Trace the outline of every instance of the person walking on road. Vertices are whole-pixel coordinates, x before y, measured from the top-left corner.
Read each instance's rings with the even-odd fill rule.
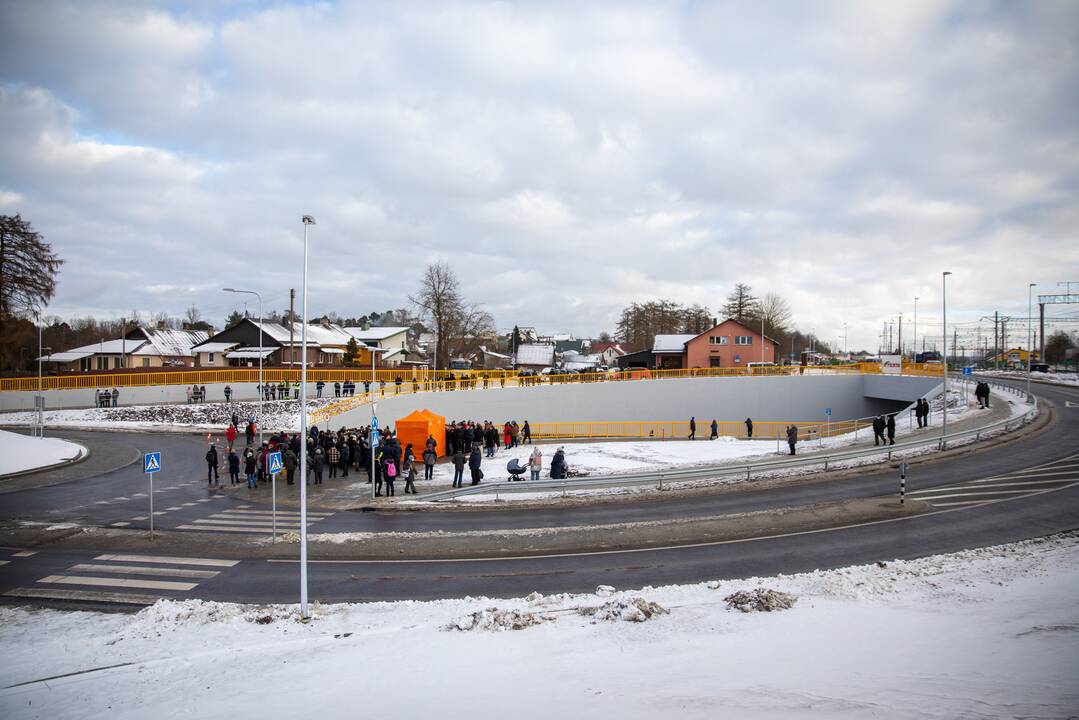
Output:
[[[530,476],[531,480],[536,481],[540,480],[540,475],[542,468],[542,454],[539,447],[534,447],[534,448],[529,460]]]
[[[323,472],[325,464],[325,460],[326,456],[321,446],[316,445],[312,454],[312,468],[314,475],[314,484],[319,485],[323,484]]]
[[[472,485],[479,484],[483,476],[481,466],[482,458],[478,444],[474,444],[470,455],[468,464],[470,470]]]
[[[787,440],[790,450],[790,455],[796,455],[796,445],[798,441],[798,431],[796,425],[792,425],[787,428]]]
[[[249,448],[245,451],[244,458],[244,469],[247,481],[248,488],[252,489],[257,487],[257,474],[256,476],[257,463],[254,452]]]
[[[747,438],[752,440],[753,434],[753,423],[751,418],[747,417],[744,423],[746,427]]]
[[[714,440],[718,438],[718,424],[715,418],[711,421],[710,432],[710,440]]]
[[[237,430],[234,424],[230,424],[226,431],[227,448],[230,452],[233,449],[237,435]]]
[[[689,424],[689,433],[688,440],[695,440],[696,426],[695,417],[691,417]]]
[[[405,494],[418,494],[414,484],[416,474],[415,469],[415,459],[414,455],[413,444],[409,442],[406,446],[402,463],[402,469],[406,484],[404,490]]]
[[[453,487],[458,488],[462,487],[463,469],[466,463],[466,458],[461,448],[457,448],[452,460],[454,466]]]
[[[228,453],[227,461],[230,480],[230,485],[235,485],[239,483],[240,459],[233,448],[230,447]]]
[[[896,423],[894,414],[889,414],[886,423],[887,436],[889,445],[894,445],[895,443]]]
[[[219,465],[219,458],[216,445],[211,443],[205,457],[208,467],[208,485],[216,484],[220,486],[218,473]]]
[[[327,452],[327,462],[329,466],[329,479],[337,478],[337,474],[340,463],[340,451],[337,445],[335,444],[330,446]]]
[[[249,418],[247,424],[245,428],[245,432],[246,444],[249,446],[253,444],[255,435],[255,427],[253,419]]]

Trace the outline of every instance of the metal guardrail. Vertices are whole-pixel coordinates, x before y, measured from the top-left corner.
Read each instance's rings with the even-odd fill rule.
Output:
[[[1030,421],[1037,413],[1038,405],[1036,399],[1028,410],[1018,418],[1011,417],[980,427],[898,443],[885,448],[877,447],[828,453],[815,453],[790,459],[763,461],[738,465],[720,465],[698,466],[682,470],[654,471],[605,476],[489,483],[432,493],[415,498],[421,501],[436,502],[476,494],[558,491],[604,488],[655,485],[660,489],[665,485],[694,480],[744,476],[748,481],[756,473],[822,465],[825,471],[832,465],[846,461],[876,456],[885,456],[884,462],[891,461],[894,454],[935,445],[942,451],[950,443],[973,437],[977,442],[984,435],[1002,431],[1006,432],[1014,425],[1018,427]],[[989,381],[991,386],[1008,393],[1024,397],[1025,392],[1007,385]]]

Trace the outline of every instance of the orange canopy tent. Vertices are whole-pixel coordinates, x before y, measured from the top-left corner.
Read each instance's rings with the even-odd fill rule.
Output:
[[[411,442],[415,456],[419,461],[426,446],[427,437],[433,436],[437,443],[436,450],[439,456],[445,454],[445,418],[426,409],[420,411],[416,411],[398,420],[395,425],[398,441],[401,447],[405,448]]]

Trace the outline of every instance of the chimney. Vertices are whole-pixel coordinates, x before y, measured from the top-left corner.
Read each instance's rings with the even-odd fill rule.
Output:
[[[714,327],[718,325],[718,319],[715,317],[713,317],[712,320],[712,326]]]

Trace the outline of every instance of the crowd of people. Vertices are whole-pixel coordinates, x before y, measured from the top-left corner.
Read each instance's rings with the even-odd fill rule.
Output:
[[[110,407],[114,408],[118,406],[119,391],[115,387],[111,390],[105,389],[95,390],[94,401],[95,407],[102,408],[106,408]]]

